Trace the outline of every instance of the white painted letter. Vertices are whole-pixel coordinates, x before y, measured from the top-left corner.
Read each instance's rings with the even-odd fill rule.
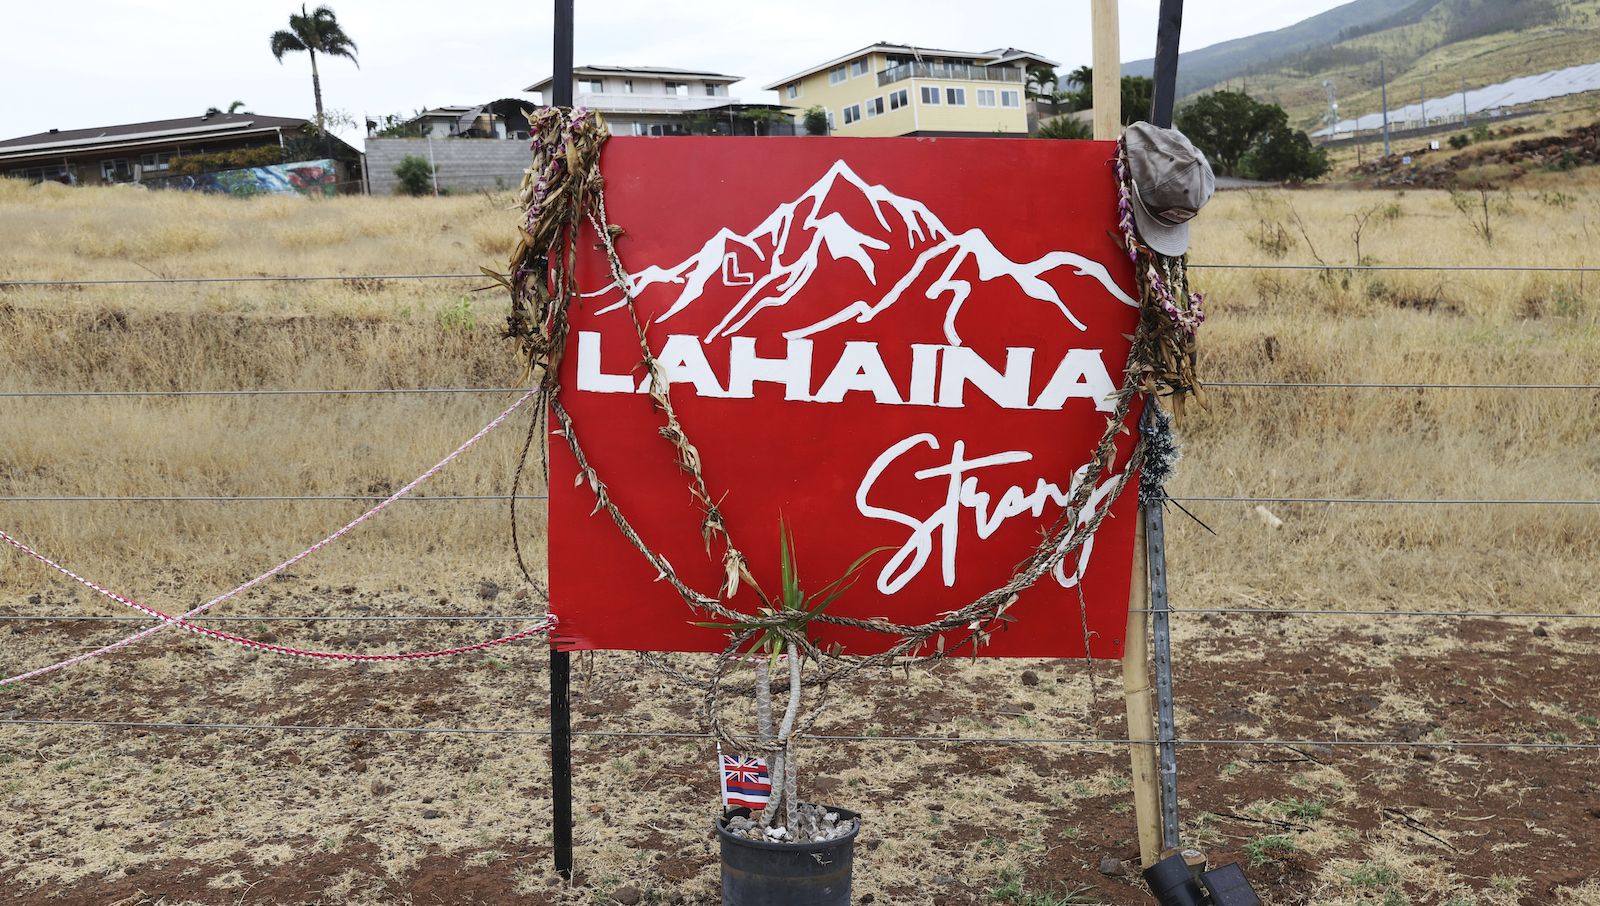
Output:
[[[1113,411],[1115,407],[1110,397],[1116,389],[1103,362],[1101,350],[1069,349],[1053,376],[1036,401],[1033,408],[1052,410],[1061,409],[1068,398],[1084,398],[1092,400],[1099,411]]]
[[[736,398],[750,398],[754,397],[753,382],[759,381],[785,384],[785,400],[809,400],[813,340],[788,340],[786,359],[768,359],[755,356],[755,338],[736,336],[731,339],[730,355],[729,396]]]
[[[898,404],[902,402],[897,390],[881,359],[875,342],[851,341],[846,344],[840,359],[815,396],[817,402],[842,402],[846,393],[852,390],[871,391],[879,404]]]
[[[1007,348],[1006,369],[1003,375],[995,370],[970,347],[954,346],[945,348],[943,369],[940,378],[939,407],[963,407],[964,382],[969,381],[1003,408],[1026,409],[1031,376],[1031,362],[1034,350],[1030,348]]]
[[[601,369],[601,334],[597,332],[578,331],[577,390],[607,393],[630,393],[635,388],[630,374],[615,375],[603,373]]]
[[[939,350],[945,347],[940,345],[912,344],[913,358],[910,386],[907,403],[919,405],[935,405],[935,387]]]
[[[696,389],[696,395],[704,397],[723,397],[727,396],[718,382],[706,358],[700,340],[694,335],[669,335],[667,342],[657,357],[668,383],[693,383]],[[648,373],[640,382],[637,393],[649,393],[651,379]]]

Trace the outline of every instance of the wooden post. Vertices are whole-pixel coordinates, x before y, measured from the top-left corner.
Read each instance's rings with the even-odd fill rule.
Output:
[[[1120,44],[1117,0],[1092,0],[1093,78],[1094,140],[1115,140],[1121,136],[1120,84]]]
[[[1122,668],[1136,818],[1142,866],[1148,867],[1156,862],[1162,849],[1162,826],[1155,726],[1150,683],[1148,636],[1149,613],[1148,538],[1144,509],[1140,507],[1136,527],[1128,617]]]

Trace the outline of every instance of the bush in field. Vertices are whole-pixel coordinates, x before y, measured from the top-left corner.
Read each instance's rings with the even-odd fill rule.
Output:
[[[395,190],[397,194],[420,196],[432,193],[432,180],[435,170],[426,159],[413,155],[407,155],[392,169],[399,182]]]
[[[1304,132],[1278,123],[1247,155],[1241,163],[1241,169],[1254,178],[1272,181],[1296,183],[1326,175],[1331,167],[1326,149],[1314,146]]]

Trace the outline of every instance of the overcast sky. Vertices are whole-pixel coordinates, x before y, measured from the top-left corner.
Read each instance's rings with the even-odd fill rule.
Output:
[[[281,65],[270,55],[269,38],[300,5],[283,0],[220,4],[198,0],[67,0],[61,3],[7,3],[5,49],[0,58],[0,139],[37,133],[190,116],[242,99],[248,110],[269,115],[310,117],[314,112],[309,63],[304,53],[286,54]],[[1055,59],[1067,70],[1091,62],[1089,0],[990,7],[972,0],[815,0],[805,4],[767,0],[576,0],[575,62],[706,69],[746,77],[729,92],[747,102],[776,102],[760,86],[877,41],[970,51],[1015,46]],[[318,59],[325,105],[361,117],[512,97],[551,72],[551,3],[500,0],[332,0],[339,21],[358,46],[360,68],[343,59]],[[1181,49],[1188,50],[1289,25],[1345,2],[1341,0],[1188,0]],[[1121,4],[1121,55],[1124,62],[1153,56],[1158,0],[1125,0]]]

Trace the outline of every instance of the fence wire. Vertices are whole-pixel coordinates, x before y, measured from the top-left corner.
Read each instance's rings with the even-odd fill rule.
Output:
[[[187,732],[428,734],[549,737],[551,730],[449,727],[339,726],[4,718],[0,727],[50,726]],[[1310,747],[1508,750],[1585,753],[1600,752],[1600,743],[1433,740],[1269,739],[1177,738],[1177,745],[1284,748],[1316,761],[1301,749]],[[244,390],[22,391],[0,393],[0,398],[93,398],[502,394],[519,392],[524,388],[385,388],[381,389]],[[174,284],[489,279],[482,273],[396,274],[142,278],[124,279],[0,281],[0,287]],[[1356,616],[1546,620],[1594,620],[1600,614],[1366,610],[1311,610],[1291,608],[1173,608],[1167,613],[1275,616]],[[1596,391],[1600,384],[1496,384],[1219,381],[1206,386],[1213,389],[1356,390],[1411,390]],[[1350,504],[1421,506],[1594,506],[1599,500],[1555,499],[1415,499],[1224,496],[1171,497],[1179,502]],[[834,742],[999,745],[1027,744],[1089,746],[1157,745],[1155,741],[1118,738],[850,735],[816,734],[809,738]],[[1578,273],[1600,272],[1600,266],[1194,264],[1190,268],[1295,271],[1543,272]],[[472,623],[516,621],[526,616],[467,615],[329,616],[324,615],[203,617],[196,622],[323,623],[429,622]],[[0,502],[153,502],[368,501],[385,499],[378,496],[261,495],[257,496],[199,496],[7,497]],[[598,730],[576,730],[570,735],[584,738],[713,740],[711,734]],[[154,622],[142,616],[49,615],[0,615],[5,622]],[[512,495],[457,495],[409,498],[424,501],[511,500]],[[548,495],[515,495],[518,500],[548,500]]]

